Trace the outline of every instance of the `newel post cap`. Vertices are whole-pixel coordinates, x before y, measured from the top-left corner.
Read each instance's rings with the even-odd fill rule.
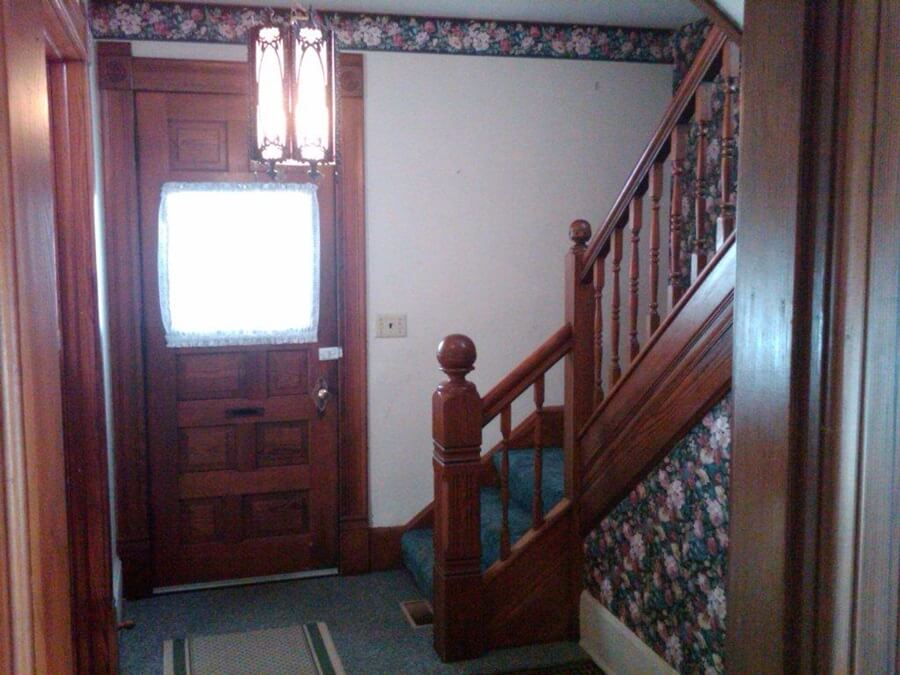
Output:
[[[441,370],[453,379],[463,379],[465,375],[473,370],[477,354],[474,342],[467,336],[460,334],[453,334],[444,338],[438,346],[437,357]]]
[[[581,219],[577,219],[570,224],[569,231],[569,236],[574,246],[580,248],[585,246],[591,237],[591,227],[588,221]]]

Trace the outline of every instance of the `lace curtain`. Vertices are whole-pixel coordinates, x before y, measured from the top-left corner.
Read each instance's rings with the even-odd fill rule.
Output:
[[[253,183],[169,183],[163,185],[159,214],[158,245],[159,294],[167,347],[184,347],[302,343],[316,342],[319,314],[319,216],[315,184]]]

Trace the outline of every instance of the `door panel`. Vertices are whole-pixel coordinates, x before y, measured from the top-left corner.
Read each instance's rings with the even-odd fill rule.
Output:
[[[136,95],[144,300],[144,333],[147,362],[148,432],[155,587],[336,567],[338,406],[333,399],[320,416],[311,395],[320,375],[332,384],[338,382],[337,361],[319,362],[317,346],[337,344],[334,183],[332,170],[326,168],[319,182],[320,236],[320,297],[319,344],[173,349],[166,346],[160,310],[157,275],[157,222],[161,186],[168,181],[207,182],[252,182],[258,179],[249,171],[246,97],[237,95],[146,93]],[[298,182],[308,181],[303,170],[297,170],[286,179]]]

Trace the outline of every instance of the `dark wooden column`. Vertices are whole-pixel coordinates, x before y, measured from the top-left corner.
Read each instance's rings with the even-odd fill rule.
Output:
[[[483,617],[480,530],[480,459],[482,435],[482,402],[474,384],[466,380],[466,375],[473,369],[476,356],[475,345],[467,336],[451,335],[443,340],[437,350],[441,370],[450,378],[438,386],[432,398],[434,452],[434,647],[444,662],[476,657],[483,653],[486,633]]]
[[[565,314],[567,323],[573,328],[573,349],[565,358],[565,378],[564,451],[566,455],[565,470],[566,495],[572,497],[580,494],[580,457],[577,451],[576,433],[591,415],[593,405],[594,349],[594,285],[582,281],[587,241],[591,238],[591,226],[586,220],[576,220],[570,226],[569,236],[573,244],[566,258],[566,283]],[[601,258],[596,264],[604,264]]]

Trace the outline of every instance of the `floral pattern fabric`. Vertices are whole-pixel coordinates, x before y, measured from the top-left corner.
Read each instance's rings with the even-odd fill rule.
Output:
[[[319,15],[323,22],[334,30],[336,45],[339,49],[506,56],[672,63],[671,30],[583,25],[553,25],[549,24],[325,12]],[[94,37],[104,39],[191,41],[239,44],[246,42],[248,30],[268,17],[270,12],[264,9],[184,3],[145,2],[117,0],[97,0],[91,3],[91,26]],[[275,21],[286,21],[289,13],[284,10],[274,10]]]
[[[723,673],[726,614],[726,569],[728,545],[728,503],[731,448],[732,403],[730,394],[716,406],[674,448],[663,462],[612,511],[584,541],[586,564],[586,584],[591,593],[638,636],[681,673]]]

